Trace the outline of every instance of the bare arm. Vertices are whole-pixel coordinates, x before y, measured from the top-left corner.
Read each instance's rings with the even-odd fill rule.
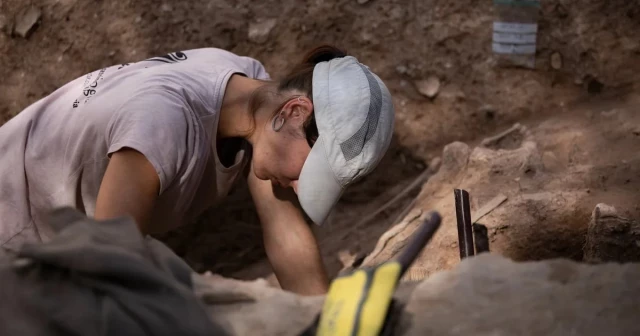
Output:
[[[132,149],[126,148],[112,154],[100,187],[96,205],[95,218],[99,220],[108,219],[124,216],[132,216],[143,234],[147,233],[151,213],[160,188],[160,181],[157,173],[154,168],[144,155]]]
[[[264,243],[267,255],[282,288],[303,295],[314,295],[325,294],[328,288],[328,280],[317,244],[311,229],[306,222],[297,203],[297,199],[294,192],[290,189],[274,188],[270,181],[259,180],[251,171],[248,175],[248,183],[263,229]]]

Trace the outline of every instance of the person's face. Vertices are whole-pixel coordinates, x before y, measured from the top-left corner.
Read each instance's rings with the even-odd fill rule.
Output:
[[[313,104],[306,96],[289,100],[278,113],[265,124],[258,141],[253,147],[253,167],[255,175],[262,180],[270,180],[274,184],[285,188],[292,187],[297,193],[297,182],[306,159],[317,136],[314,124],[306,126],[312,116]],[[271,123],[275,117],[275,123]]]

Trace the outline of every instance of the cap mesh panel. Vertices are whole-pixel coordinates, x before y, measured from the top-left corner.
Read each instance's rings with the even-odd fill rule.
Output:
[[[373,136],[376,130],[380,115],[382,104],[382,93],[378,82],[367,68],[363,65],[359,64],[365,74],[369,84],[370,94],[370,103],[366,119],[358,131],[347,140],[340,144],[341,149],[347,161],[351,160],[361,153],[365,145]]]

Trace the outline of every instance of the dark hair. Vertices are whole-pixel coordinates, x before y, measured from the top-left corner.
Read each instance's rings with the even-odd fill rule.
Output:
[[[311,50],[303,57],[302,61],[289,72],[278,84],[278,92],[284,92],[292,90],[302,91],[309,99],[313,100],[313,91],[312,87],[313,73],[316,64],[338,58],[347,56],[346,52],[331,45],[321,45]],[[315,121],[314,113],[305,124],[304,128],[308,142],[311,147],[319,135]]]
[[[279,82],[278,89],[281,92],[293,89],[303,91],[310,98],[312,98],[312,80],[314,67],[318,63],[328,61],[337,58],[345,57],[347,54],[343,51],[333,46],[327,45],[322,45],[311,50],[305,55],[301,63],[296,66]]]
[[[289,91],[300,91],[313,101],[313,92],[312,88],[313,76],[313,72],[316,64],[326,61],[347,56],[346,52],[330,45],[321,45],[311,50],[303,57],[302,61],[298,64],[285,76],[281,80],[270,85],[265,85],[254,91],[249,103],[249,110],[254,113],[266,102],[273,99],[269,97],[281,97]],[[318,132],[315,120],[314,113],[312,113],[310,118],[304,123],[304,131],[310,146],[312,146],[318,136]],[[271,115],[272,118],[282,109],[286,102],[285,100]]]

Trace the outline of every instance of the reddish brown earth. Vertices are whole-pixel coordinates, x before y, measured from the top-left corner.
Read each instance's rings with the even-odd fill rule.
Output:
[[[332,225],[317,229],[325,261],[333,273],[341,266],[336,254],[343,249],[354,253],[371,251],[377,239],[419,192],[418,188],[366,223],[359,222],[398,194],[422,172],[433,157],[441,155],[444,146],[454,141],[464,141],[473,148],[480,140],[519,122],[533,130],[539,145],[554,148],[560,169],[570,169],[570,159],[597,165],[610,156],[618,159],[626,153],[633,158],[639,147],[637,129],[619,136],[620,127],[633,127],[640,70],[640,7],[632,0],[583,0],[579,6],[568,0],[541,3],[536,69],[505,68],[498,66],[491,52],[491,29],[494,13],[490,3],[471,0],[450,1],[442,0],[371,0],[361,5],[356,0],[258,1],[245,0],[160,2],[156,1],[0,0],[0,124],[73,78],[107,65],[138,60],[173,51],[203,47],[218,47],[260,59],[275,78],[282,74],[304,51],[324,41],[346,49],[379,74],[392,90],[397,113],[395,142],[378,170],[347,193],[339,205]],[[248,277],[269,273],[261,246],[260,230],[246,189],[241,187],[219,207],[208,212],[201,219],[163,238],[198,270],[211,270],[222,273]],[[40,22],[27,39],[7,33],[31,5],[43,10]],[[434,99],[425,98],[415,87],[414,81],[436,76],[442,85]],[[637,169],[601,169],[603,181],[637,181]],[[276,24],[261,44],[248,38],[250,25],[272,19]],[[553,128],[562,123],[577,130],[589,126],[598,136],[590,140],[571,138],[575,132]],[[605,203],[638,204],[637,200],[601,194]],[[614,114],[617,122],[601,122],[599,115],[618,108],[628,112]],[[554,51],[562,55],[562,67],[552,69],[550,59]],[[438,207],[423,195],[420,201]]]

